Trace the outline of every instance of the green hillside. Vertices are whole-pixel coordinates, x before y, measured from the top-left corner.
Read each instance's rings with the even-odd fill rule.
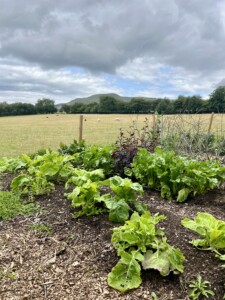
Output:
[[[97,94],[87,97],[81,98],[77,98],[67,103],[69,105],[75,104],[76,103],[80,103],[87,104],[95,102],[99,103],[100,99],[100,97],[109,96],[121,101],[129,102],[131,98],[132,97],[123,97],[117,94],[113,93],[108,93],[106,94]]]
[[[94,103],[94,102],[99,103],[100,99],[100,97],[108,96],[112,97],[117,100],[125,102],[129,102],[132,98],[140,98],[148,100],[152,100],[154,98],[140,97],[124,97],[114,93],[107,93],[105,94],[97,94],[87,97],[81,98],[77,98],[67,103],[63,103],[69,105],[72,105],[76,103],[81,103],[85,104]],[[61,106],[63,104],[58,104],[57,106]]]

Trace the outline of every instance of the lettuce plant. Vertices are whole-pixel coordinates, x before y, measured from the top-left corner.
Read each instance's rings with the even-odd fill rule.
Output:
[[[118,176],[111,177],[103,182],[104,176],[103,170],[86,171],[81,169],[75,168],[71,177],[66,183],[66,188],[72,185],[75,186],[72,192],[65,194],[67,198],[72,201],[72,207],[80,207],[80,211],[75,213],[75,218],[84,215],[93,215],[105,212],[108,212],[110,221],[115,222],[121,222],[129,219],[130,211],[133,209],[141,213],[146,210],[146,206],[140,203],[138,197],[143,194],[143,189],[141,185],[137,183],[133,183],[129,178],[124,179]],[[108,193],[102,194],[102,187],[108,187]]]
[[[65,186],[67,190],[71,185],[76,186],[80,186],[85,183],[89,181],[94,182],[96,182],[104,180],[105,176],[103,171],[102,169],[98,169],[91,171],[87,171],[83,169],[76,168],[72,171],[71,175],[67,181]]]
[[[126,221],[124,225],[113,229],[113,233],[111,241],[117,252],[118,256],[120,256],[120,260],[108,275],[108,285],[122,292],[125,292],[131,289],[136,288],[141,284],[141,266],[145,269],[155,269],[159,271],[162,276],[166,276],[171,272],[176,273],[182,273],[184,269],[183,263],[184,261],[184,257],[180,250],[173,247],[167,243],[167,240],[162,230],[156,229],[156,225],[162,220],[165,219],[165,216],[156,215],[152,216],[148,210],[141,216],[136,212],[133,213],[130,220]]]
[[[74,168],[72,164],[73,161],[73,157],[68,155],[63,156],[56,152],[51,151],[47,151],[47,153],[42,156],[39,155],[34,158],[30,164],[30,165],[28,169],[28,173],[37,176],[42,176],[46,177],[48,181],[58,182],[63,181],[63,182],[67,180],[70,176]]]
[[[222,254],[225,252],[225,222],[217,219],[210,214],[206,213],[199,212],[196,217],[192,220],[188,218],[182,219],[181,223],[183,226],[199,234],[203,239],[195,239],[191,241],[191,244],[196,247],[203,250],[210,250],[216,253],[216,256],[222,260],[225,260],[225,255]]]
[[[109,187],[112,193],[105,197],[103,201],[104,201],[105,205],[109,211],[109,219],[114,222],[120,222],[124,221],[128,219],[130,210],[133,208],[140,213],[143,213],[147,209],[146,205],[141,204],[138,199],[139,196],[143,195],[144,192],[142,186],[138,183],[133,183],[130,179],[126,178],[124,179],[119,176],[114,176],[103,182],[103,184]]]
[[[100,184],[97,182],[91,182],[90,180],[80,186],[76,186],[72,192],[67,194],[66,195],[66,196],[70,201],[71,199],[72,207],[77,208],[81,208],[80,210],[75,212],[73,216],[77,218],[83,215],[89,216],[93,215],[100,214],[107,211],[103,204],[102,203],[105,196],[101,196],[100,193]]]
[[[28,174],[23,173],[13,179],[11,185],[11,187],[12,191],[21,195],[26,195],[31,193],[33,195],[42,195],[50,193],[54,188],[54,184],[50,182],[43,176],[32,176]]]
[[[0,173],[6,172],[10,172],[15,173],[21,170],[26,170],[29,166],[32,160],[31,159],[28,155],[25,154],[20,157],[13,158],[9,158],[3,157],[5,158],[0,159]]]

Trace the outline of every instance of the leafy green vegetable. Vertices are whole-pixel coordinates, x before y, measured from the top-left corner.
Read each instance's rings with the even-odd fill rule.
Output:
[[[131,209],[132,205],[137,212],[142,213],[147,209],[146,205],[141,204],[138,200],[138,197],[144,193],[141,185],[137,183],[133,183],[130,179],[126,178],[124,179],[118,176],[114,176],[103,182],[104,185],[109,187],[113,191],[114,197],[109,194],[109,197],[105,197],[103,201],[110,212],[109,217],[111,221],[116,222],[126,221],[129,217],[129,212]]]
[[[204,250],[209,250],[214,251],[221,260],[223,260],[224,255],[221,254],[220,251],[225,252],[225,222],[217,219],[208,213],[203,213],[199,212],[196,217],[192,220],[188,218],[183,219],[181,222],[182,225],[187,228],[198,233],[198,234],[202,236],[202,239],[197,239],[190,241],[194,246],[200,248]]]
[[[178,202],[182,202],[186,201],[190,194],[194,195],[203,193],[208,190],[216,188],[221,183],[225,181],[225,167],[218,162],[212,161],[204,161],[204,162],[179,156],[176,156],[174,152],[164,151],[160,148],[156,148],[154,153],[150,153],[145,149],[140,149],[132,164],[132,170],[127,169],[125,172],[129,177],[133,175],[138,179],[140,183],[146,185],[151,188],[161,191],[161,197],[168,199],[172,199],[176,197]]]
[[[53,190],[54,190],[54,186],[51,182],[47,181],[46,177],[42,176],[36,176],[34,177],[30,175],[23,173],[13,179],[11,184],[11,188],[13,192],[18,193],[22,195],[25,195],[30,193],[34,195],[40,195],[47,194]]]
[[[161,275],[166,276],[171,272],[178,273],[183,272],[184,266],[183,268],[184,257],[180,250],[174,248],[168,244],[162,230],[157,230],[155,225],[165,218],[165,216],[156,215],[152,216],[148,210],[141,217],[136,211],[131,216],[130,220],[126,221],[124,225],[113,229],[113,233],[111,241],[121,259],[108,275],[108,284],[112,287],[122,292],[138,287],[141,283],[141,279],[140,275],[141,267],[138,263],[142,263],[142,266],[145,270],[150,268],[159,270]]]
[[[166,242],[166,238],[163,238],[163,242],[160,241],[160,243],[155,243],[156,248],[156,252],[151,251],[153,250],[148,250],[145,255],[144,261],[142,263],[143,269],[155,269],[159,271],[162,276],[168,276],[171,271],[175,274],[182,273],[184,269],[183,264],[184,258],[179,249],[177,249],[171,246]]]
[[[107,209],[109,210],[109,220],[113,222],[122,222],[128,219],[129,217],[130,206],[126,203],[124,199],[116,200],[110,197],[110,195],[108,194],[109,197],[105,196],[103,200]]]
[[[103,205],[100,204],[103,200],[105,196],[100,196],[100,186],[98,182],[94,182],[88,181],[81,186],[77,186],[71,193],[66,194],[67,198],[72,201],[72,205],[74,208],[81,207],[81,210],[75,212],[74,215],[77,218],[83,215],[87,215],[87,216],[99,214],[105,212],[106,210]]]
[[[58,153],[47,149],[43,155],[36,155],[32,160],[29,156],[23,155],[19,161],[15,160],[12,168],[12,161],[10,164],[11,168],[7,167],[7,170],[11,170],[17,171],[22,168],[27,171],[22,173],[13,179],[11,186],[12,190],[21,194],[26,194],[31,193],[34,195],[40,195],[48,193],[54,189],[54,185],[53,182],[57,182],[66,181],[72,173],[74,169],[73,164],[72,166],[73,157],[68,155],[62,156]]]
[[[84,140],[83,140],[79,142],[75,140],[69,145],[68,146],[62,143],[60,143],[59,153],[62,155],[68,154],[73,155],[76,153],[80,153],[86,151],[87,146],[86,145]]]
[[[81,207],[80,211],[75,213],[76,217],[84,215],[92,215],[104,212],[109,212],[109,219],[113,222],[121,222],[127,220],[132,206],[141,213],[146,210],[146,206],[141,204],[137,199],[138,195],[143,194],[143,189],[140,184],[134,183],[129,179],[123,179],[118,176],[112,177],[105,181],[101,181],[104,177],[103,170],[86,171],[81,169],[74,169],[72,177],[66,182],[66,189],[72,184],[76,186],[71,193],[66,194],[67,198],[71,200],[73,207]],[[102,196],[101,189],[104,186],[109,187],[111,193],[103,194]]]
[[[98,169],[91,171],[87,171],[82,169],[76,168],[72,171],[70,178],[67,181],[65,187],[66,185],[66,189],[68,189],[70,185],[79,186],[89,181],[93,182],[97,182],[102,180],[105,178],[104,173],[102,169]]]
[[[27,155],[25,154],[20,157],[12,158],[7,158],[5,157],[0,160],[0,173],[6,172],[6,171],[10,172],[15,173],[20,170],[26,170],[29,165],[31,161],[31,158]]]
[[[74,159],[72,156],[67,155],[63,156],[56,152],[51,151],[47,151],[47,153],[42,156],[39,155],[34,158],[30,164],[28,169],[28,173],[34,175],[40,176],[44,176],[49,181],[55,182],[66,181],[70,176],[74,169],[72,163]]]
[[[143,260],[143,256],[137,251],[131,251],[131,253],[128,253],[124,251],[122,252],[121,253],[121,259],[108,275],[108,284],[112,287],[120,291],[121,292],[126,292],[126,291],[131,289],[136,288],[140,285],[142,281],[140,276],[141,270],[140,264],[137,262]]]
[[[107,175],[111,175],[113,171],[113,159],[111,155],[112,151],[112,147],[108,146],[103,147],[95,146],[90,146],[85,148],[85,150],[74,154],[74,158],[76,165],[90,171],[91,170],[99,169],[103,169],[105,174]]]
[[[144,192],[142,186],[138,183],[133,183],[130,179],[126,178],[124,179],[119,176],[113,176],[115,177],[110,177],[108,180],[104,181],[104,185],[106,185],[110,187],[110,188],[118,198],[127,200],[127,201],[131,200],[136,199],[137,195],[137,192],[139,195],[143,195]]]

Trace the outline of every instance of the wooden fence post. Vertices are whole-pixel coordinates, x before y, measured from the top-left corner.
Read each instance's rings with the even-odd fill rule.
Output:
[[[152,117],[153,115],[153,124],[152,127],[154,131],[156,128],[156,122],[155,113],[153,113]]]
[[[214,114],[214,112],[212,112],[209,125],[208,130],[208,135],[210,133],[212,125]]]
[[[83,115],[80,115],[79,130],[79,141],[80,143],[83,139]]]

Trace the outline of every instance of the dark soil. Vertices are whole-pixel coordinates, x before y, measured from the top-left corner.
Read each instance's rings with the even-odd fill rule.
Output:
[[[203,279],[211,282],[211,288],[215,293],[214,300],[222,300],[224,292],[225,272],[221,267],[222,263],[212,253],[195,249],[188,243],[197,235],[181,226],[181,220],[185,217],[194,217],[199,212],[208,212],[220,219],[225,220],[225,190],[218,190],[190,199],[186,204],[179,204],[161,199],[158,193],[146,190],[143,201],[148,204],[149,210],[153,213],[159,212],[168,218],[160,223],[168,238],[169,243],[181,249],[185,256],[185,272],[179,276],[171,275],[165,278],[155,271],[143,271],[142,276],[143,282],[139,288],[128,293],[122,294],[114,290],[107,285],[107,275],[118,260],[116,253],[110,242],[111,236],[111,229],[114,225],[108,221],[107,215],[103,215],[91,217],[72,218],[73,211],[69,201],[64,198],[64,186],[56,186],[56,190],[51,195],[36,198],[37,202],[43,207],[44,211],[28,217],[18,216],[8,221],[0,221],[0,299],[5,300],[40,300],[44,299],[53,300],[65,300],[74,299],[81,300],[128,299],[132,300],[141,299],[151,299],[151,292],[155,292],[159,300],[167,299],[176,300],[180,299],[185,300],[189,299],[187,295],[189,282],[196,278],[197,274],[201,275]],[[31,230],[29,226],[40,223],[52,226],[52,232],[49,234]],[[4,189],[8,189],[12,178],[10,174],[0,180],[0,186]]]

